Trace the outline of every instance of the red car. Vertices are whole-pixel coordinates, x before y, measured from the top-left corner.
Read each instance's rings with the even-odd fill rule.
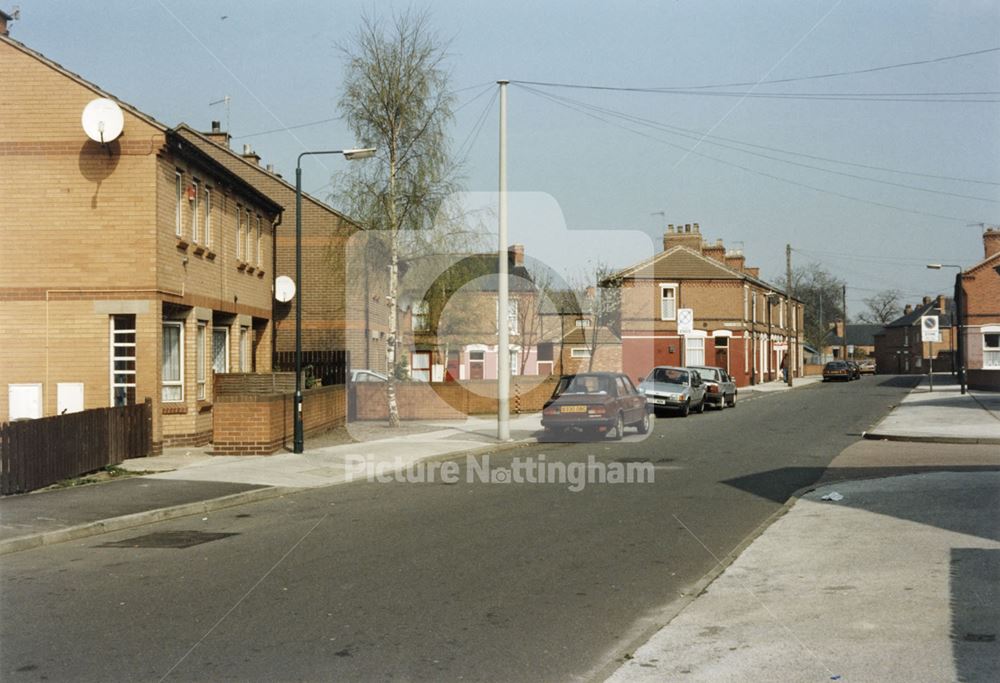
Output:
[[[594,372],[562,376],[552,398],[544,405],[542,413],[542,425],[547,434],[564,433],[570,430],[596,434],[611,434],[613,439],[621,439],[626,425],[634,425],[642,435],[650,428],[645,396],[639,392],[625,374],[606,372]]]

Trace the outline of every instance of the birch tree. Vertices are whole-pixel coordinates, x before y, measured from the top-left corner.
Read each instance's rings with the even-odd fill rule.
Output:
[[[414,244],[427,243],[427,236],[420,234],[433,226],[440,209],[453,190],[451,164],[447,150],[447,128],[452,119],[453,98],[448,88],[448,73],[445,67],[447,45],[431,30],[427,13],[406,12],[388,17],[366,16],[350,41],[341,48],[345,61],[343,94],[337,107],[360,145],[377,147],[377,160],[354,165],[337,180],[337,198],[350,215],[368,228],[382,233],[388,251],[388,336],[386,350],[386,368],[397,367],[398,341],[398,298],[400,257]],[[399,426],[395,376],[391,371],[387,389],[389,425]]]

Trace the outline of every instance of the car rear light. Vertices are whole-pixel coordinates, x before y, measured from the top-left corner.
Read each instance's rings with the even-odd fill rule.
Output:
[[[588,413],[589,416],[603,416],[607,413],[605,407],[601,406],[596,406],[589,408]]]
[[[718,393],[719,389],[718,385],[713,384],[709,384],[707,388],[708,393]]]
[[[559,412],[558,408],[551,407],[543,409],[543,415],[549,416],[553,416],[558,414]]]

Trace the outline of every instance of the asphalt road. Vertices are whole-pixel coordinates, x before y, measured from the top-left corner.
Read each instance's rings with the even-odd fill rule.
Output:
[[[818,480],[827,464],[903,397],[911,381],[872,376],[849,384],[816,385],[739,402],[737,408],[657,421],[648,438],[631,437],[620,443],[544,444],[492,455],[491,467],[509,466],[515,457],[555,462],[652,463],[654,483],[590,484],[574,492],[565,484],[469,483],[463,460],[457,483],[399,483],[355,482],[265,502],[6,556],[0,576],[0,676],[4,681],[311,680],[570,680],[600,676],[642,641],[670,610],[689,599],[695,584],[775,513],[793,492]],[[139,547],[137,538],[155,532],[185,532],[200,543],[186,548]],[[178,540],[161,534],[153,542]]]

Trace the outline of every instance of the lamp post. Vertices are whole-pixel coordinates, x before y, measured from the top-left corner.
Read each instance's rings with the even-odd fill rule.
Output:
[[[293,411],[293,423],[294,427],[293,444],[293,453],[304,453],[304,435],[302,415],[302,326],[302,288],[301,248],[302,184],[301,161],[304,156],[311,156],[341,154],[349,161],[369,158],[375,154],[375,148],[316,151],[309,151],[299,154],[297,158],[296,173],[295,271],[296,299],[295,348],[295,389]]]
[[[927,264],[927,269],[939,270],[943,268],[955,268],[956,272],[954,288],[954,298],[956,311],[955,322],[958,338],[956,349],[958,357],[958,375],[961,393],[965,394],[967,390],[965,367],[965,341],[963,331],[963,315],[964,293],[961,278],[963,271],[962,266],[951,264]]]

